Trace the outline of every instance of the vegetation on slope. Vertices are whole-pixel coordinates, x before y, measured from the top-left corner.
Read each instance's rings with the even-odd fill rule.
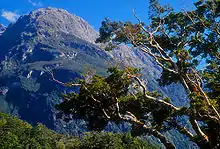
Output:
[[[94,132],[86,133],[82,138],[62,135],[58,134],[41,124],[39,124],[34,127],[27,123],[15,117],[12,117],[6,114],[0,113],[0,145],[1,149],[141,149],[139,148],[148,149],[155,149],[156,147],[150,145],[145,141],[138,138],[133,138],[131,135],[127,134],[126,135],[101,132]]]

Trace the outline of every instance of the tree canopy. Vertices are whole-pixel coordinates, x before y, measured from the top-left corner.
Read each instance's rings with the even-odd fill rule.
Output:
[[[132,123],[132,136],[138,136],[147,133],[156,137],[168,148],[172,149],[176,147],[167,138],[163,133],[173,128],[185,135],[192,141],[198,144],[199,148],[220,148],[220,142],[220,51],[219,47],[220,43],[220,1],[208,0],[200,0],[196,2],[194,10],[182,10],[178,12],[174,11],[170,6],[160,6],[158,1],[154,0],[150,0],[149,24],[145,24],[133,11],[133,15],[137,18],[138,23],[115,21],[107,19],[103,21],[99,31],[100,35],[96,42],[104,43],[106,47],[105,50],[110,50],[117,47],[120,44],[126,44],[135,48],[150,56],[162,69],[162,75],[158,81],[160,85],[165,86],[175,82],[183,85],[188,95],[189,101],[189,106],[178,107],[171,103],[169,98],[165,98],[156,92],[148,92],[140,76],[139,70],[128,66],[109,68],[110,75],[106,77],[96,75],[86,81],[82,81],[75,85],[80,86],[80,93],[71,93],[64,96],[64,102],[57,106],[66,115],[73,115],[88,121],[88,125],[91,130],[102,130],[109,120],[119,123],[125,121]],[[178,120],[183,116],[188,116],[188,121],[184,124]]]

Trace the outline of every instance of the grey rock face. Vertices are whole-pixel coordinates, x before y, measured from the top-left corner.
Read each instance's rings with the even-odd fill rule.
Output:
[[[72,14],[70,15],[67,11],[62,9],[52,8],[48,7],[50,8],[44,8],[33,11],[30,15],[30,17],[34,19],[36,22],[36,24],[40,34],[44,34],[46,33],[50,34],[50,31],[53,32],[57,32],[58,31],[71,35],[73,35],[81,39],[91,43],[94,43],[95,39],[98,37],[98,33],[84,20],[81,18],[77,16]],[[51,30],[49,31],[47,32],[44,31],[45,28],[51,28]]]

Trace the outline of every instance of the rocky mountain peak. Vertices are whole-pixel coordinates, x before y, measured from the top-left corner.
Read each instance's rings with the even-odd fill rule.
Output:
[[[86,21],[79,17],[75,15],[71,14],[67,11],[63,9],[53,8],[50,7],[46,8],[41,8],[34,11],[29,14],[29,15],[33,21],[34,20],[37,25],[37,28],[41,34],[46,32],[50,34],[50,32],[61,32],[78,37],[88,42],[93,43],[98,36],[98,34]]]

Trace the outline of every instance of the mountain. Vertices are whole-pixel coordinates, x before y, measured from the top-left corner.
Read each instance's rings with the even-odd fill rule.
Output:
[[[76,16],[69,14],[66,10],[52,8],[40,9],[19,18],[17,22],[8,26],[5,32],[0,37],[0,58],[1,62],[0,69],[0,86],[1,90],[0,101],[5,104],[1,107],[2,111],[7,112],[14,113],[32,124],[39,122],[41,122],[54,130],[54,124],[55,118],[53,110],[54,105],[61,101],[60,92],[67,91],[65,88],[51,80],[51,75],[47,72],[53,70],[56,78],[64,82],[70,81],[76,77],[80,78],[81,74],[89,68],[94,68],[100,74],[105,73],[106,66],[105,62],[112,58],[108,54],[101,50],[94,44],[89,41],[94,41],[98,34],[95,30],[91,28],[87,22]]]
[[[48,127],[59,132],[77,135],[86,129],[85,122],[79,120],[75,120],[71,123],[66,123],[65,121],[57,119],[56,114],[55,105],[62,100],[61,94],[70,91],[78,91],[78,87],[68,88],[64,87],[52,80],[49,72],[53,71],[55,78],[63,82],[71,81],[76,78],[82,78],[83,74],[91,68],[101,75],[106,75],[106,71],[108,67],[118,61],[122,61],[123,64],[141,68],[143,73],[143,78],[149,91],[158,90],[165,96],[171,97],[172,102],[178,105],[187,104],[187,97],[182,86],[174,84],[167,87],[160,87],[156,81],[160,76],[161,70],[149,56],[136,49],[123,45],[111,52],[102,51],[99,44],[95,44],[95,40],[98,36],[98,32],[91,27],[86,21],[79,17],[69,13],[66,10],[54,8],[41,8],[19,18],[17,22],[9,25],[0,37],[0,111],[10,113],[17,116],[31,124],[42,123]],[[180,139],[173,138],[173,141],[179,143]],[[187,145],[187,142],[183,142],[182,146]]]

